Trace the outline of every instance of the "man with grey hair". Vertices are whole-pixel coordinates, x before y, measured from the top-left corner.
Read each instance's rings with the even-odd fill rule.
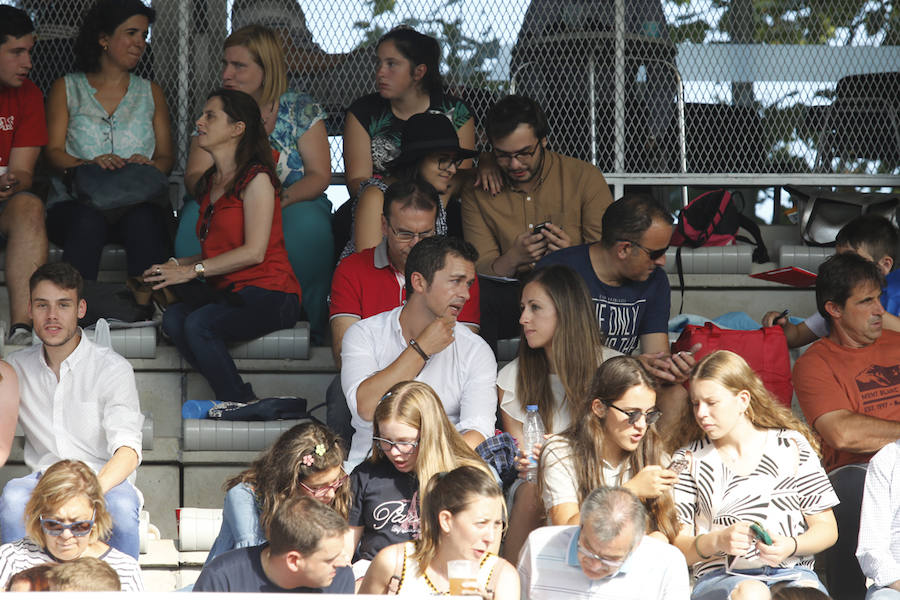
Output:
[[[622,599],[687,599],[690,595],[687,566],[683,556],[675,547],[645,534],[647,526],[647,515],[642,503],[629,491],[620,487],[600,487],[591,492],[581,506],[581,524],[577,526],[556,526],[539,528],[530,534],[520,557],[518,567],[521,580],[522,598],[533,600],[569,598],[590,599],[611,598]]]

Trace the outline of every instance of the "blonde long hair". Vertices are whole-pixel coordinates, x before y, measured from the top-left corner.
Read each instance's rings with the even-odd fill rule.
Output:
[[[287,90],[287,69],[283,50],[278,36],[272,29],[256,24],[240,28],[227,37],[224,43],[223,49],[236,46],[241,46],[247,49],[256,63],[263,69],[263,77],[262,88],[259,101],[261,105],[277,102]]]
[[[554,411],[555,407],[550,381],[550,373],[557,374],[565,392],[565,403],[573,417],[579,410],[579,405],[588,395],[588,386],[594,372],[602,361],[603,338],[589,292],[582,278],[572,269],[563,265],[552,265],[535,271],[525,283],[522,289],[530,283],[538,284],[551,299],[557,314],[557,321],[549,353],[542,348],[531,348],[523,336],[520,341],[518,356],[518,370],[516,378],[516,396],[524,413],[528,405],[537,405],[539,414],[548,432],[553,432]]]
[[[415,381],[397,383],[383,396],[375,410],[373,421],[374,437],[381,437],[380,424],[391,419],[419,430],[418,451],[415,470],[418,479],[419,499],[423,498],[428,483],[433,475],[465,465],[476,467],[490,474],[490,470],[479,456],[468,445],[450,422],[436,392],[427,384]],[[388,460],[377,441],[373,440],[372,452],[369,461],[375,463]]]
[[[604,362],[595,372],[587,400],[581,404],[580,411],[573,416],[572,425],[559,435],[567,442],[569,454],[557,460],[570,459],[575,466],[577,497],[579,506],[594,489],[600,486],[611,487],[621,485],[623,481],[605,481],[602,468],[603,460],[602,450],[605,435],[604,420],[610,411],[609,406],[633,387],[644,386],[656,392],[658,385],[637,359],[629,356],[617,356]],[[647,465],[660,465],[664,454],[664,445],[655,425],[649,425],[637,448],[626,458],[633,476]],[[671,542],[678,533],[679,527],[671,495],[663,494],[657,498],[642,500],[651,518],[651,526],[663,533]],[[545,444],[539,463],[539,486],[544,487],[544,471],[551,466],[547,464],[550,460]],[[593,399],[599,399],[607,409],[601,418],[592,410]]]
[[[759,376],[741,356],[726,350],[719,350],[709,354],[698,363],[691,378],[691,383],[701,380],[713,381],[721,385],[735,395],[744,390],[750,394],[750,400],[745,414],[754,426],[764,429],[787,429],[797,431],[805,437],[817,454],[821,456],[820,442],[811,429],[788,409],[777,402],[775,398],[765,387]],[[692,411],[687,411],[679,428],[684,434],[686,439],[683,445],[701,439],[706,435],[697,423]]]

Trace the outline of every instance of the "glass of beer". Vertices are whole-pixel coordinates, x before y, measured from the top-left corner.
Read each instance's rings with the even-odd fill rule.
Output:
[[[477,587],[477,562],[470,560],[452,560],[447,563],[450,596],[460,596],[472,591]]]

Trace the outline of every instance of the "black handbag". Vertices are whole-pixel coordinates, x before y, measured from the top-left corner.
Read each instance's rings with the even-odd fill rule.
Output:
[[[80,201],[102,211],[114,210],[147,202],[162,205],[168,204],[168,177],[152,165],[128,164],[116,170],[107,170],[93,163],[86,163],[75,168],[72,177],[72,193]]]

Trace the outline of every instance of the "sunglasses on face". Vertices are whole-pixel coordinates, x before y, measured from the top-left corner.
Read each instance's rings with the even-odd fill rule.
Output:
[[[631,240],[625,239],[619,239],[616,241],[626,242],[631,244],[637,247],[647,253],[650,259],[655,261],[665,255],[669,247],[668,246],[664,248],[652,250],[645,247],[639,243]]]
[[[91,519],[66,523],[52,519],[46,519],[41,516],[39,517],[42,530],[48,535],[55,537],[60,536],[65,530],[69,530],[72,535],[76,537],[82,537],[87,535],[91,532],[96,514],[96,510],[93,511]]]
[[[656,409],[652,409],[646,412],[636,409],[627,411],[616,406],[610,403],[605,403],[610,407],[626,415],[627,415],[627,422],[632,425],[636,424],[643,416],[645,418],[647,426],[652,425],[657,422],[662,415],[662,412]]]
[[[349,479],[349,475],[345,473],[331,484],[315,488],[311,488],[300,481],[300,486],[312,496],[316,498],[325,498],[331,490],[336,493],[339,488]]]
[[[418,441],[405,442],[405,441],[398,442],[384,438],[378,437],[373,437],[373,440],[377,441],[382,451],[388,453],[393,446],[402,454],[410,454],[414,452],[418,445]]]

